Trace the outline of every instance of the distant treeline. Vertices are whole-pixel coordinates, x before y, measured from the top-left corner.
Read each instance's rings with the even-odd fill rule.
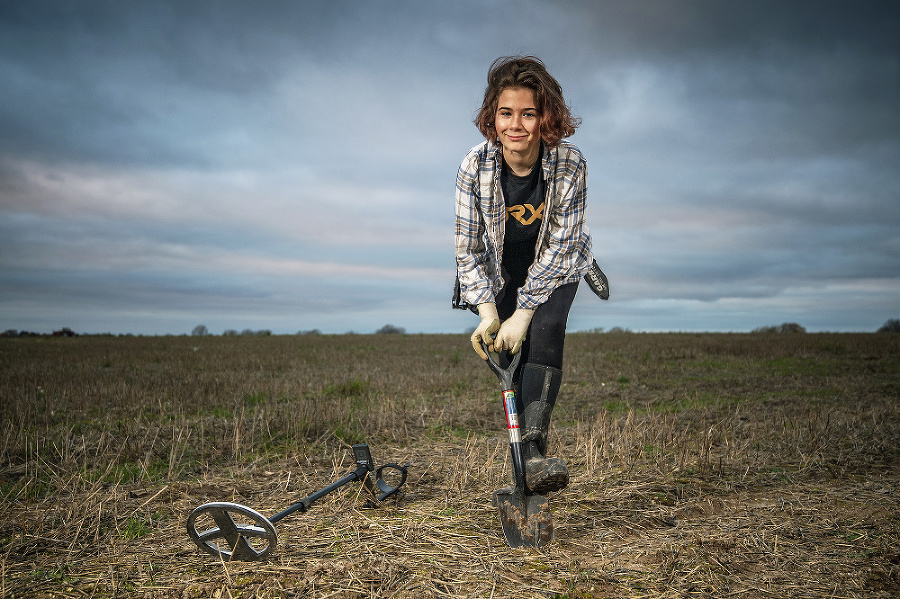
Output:
[[[49,334],[9,329],[0,333],[0,337],[12,338],[23,337],[46,337],[107,336],[117,336],[110,333],[93,334],[89,333],[75,333],[72,329],[65,327]],[[759,334],[788,334],[807,333],[806,329],[798,323],[785,323],[778,325],[757,327],[750,332]],[[247,328],[239,332],[235,329],[226,329],[221,336],[272,336],[272,330],[254,330]],[[900,333],[900,319],[888,319],[876,332],[881,333]],[[619,327],[613,327],[609,329],[597,328],[579,332],[598,334],[612,334],[633,333],[630,329]],[[406,334],[406,329],[388,323],[373,334]],[[203,336],[212,335],[205,325],[197,325],[191,332],[191,336]],[[299,330],[296,335],[322,335],[321,331],[317,329]],[[136,336],[130,333],[117,335],[121,337]],[[345,334],[356,334],[353,330]]]

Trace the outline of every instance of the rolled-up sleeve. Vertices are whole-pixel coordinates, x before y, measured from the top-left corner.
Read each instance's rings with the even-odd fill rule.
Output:
[[[457,274],[460,284],[461,298],[471,305],[494,301],[494,293],[491,285],[492,261],[486,242],[485,220],[480,207],[479,173],[481,166],[481,159],[476,147],[466,155],[457,173],[456,190],[456,252]]]

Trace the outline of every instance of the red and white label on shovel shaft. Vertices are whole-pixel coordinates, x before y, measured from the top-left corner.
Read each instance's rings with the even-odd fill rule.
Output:
[[[514,390],[503,391],[504,404],[508,428],[510,433],[510,438],[511,442],[517,442],[521,440],[520,430],[517,416],[515,400],[515,394]]]

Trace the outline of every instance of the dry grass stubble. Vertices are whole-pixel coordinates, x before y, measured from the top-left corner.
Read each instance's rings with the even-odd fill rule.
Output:
[[[567,374],[554,427],[555,444],[573,472],[572,485],[550,501],[556,517],[556,541],[542,552],[507,549],[489,495],[508,479],[508,457],[495,379],[477,360],[459,352],[463,337],[368,336],[252,339],[103,339],[3,341],[3,397],[13,399],[3,421],[0,596],[318,597],[891,597],[900,592],[898,493],[898,346],[893,336],[804,335],[791,338],[719,335],[572,335],[568,345]],[[412,462],[405,497],[370,508],[354,483],[275,525],[281,542],[274,557],[262,563],[222,563],[198,551],[184,532],[184,520],[192,508],[211,500],[236,501],[269,515],[336,479],[352,467],[349,442],[369,441],[376,461]]]

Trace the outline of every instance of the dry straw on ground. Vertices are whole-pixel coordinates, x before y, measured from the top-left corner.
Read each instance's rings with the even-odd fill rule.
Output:
[[[570,466],[573,484],[552,498],[557,538],[545,551],[508,549],[489,496],[508,479],[508,455],[496,380],[467,349],[464,336],[312,336],[253,338],[102,338],[0,340],[0,394],[4,407],[0,431],[0,597],[601,597],[896,597],[900,592],[900,338],[891,335],[684,335],[579,334],[568,337],[565,380],[554,422],[553,445]],[[275,525],[281,541],[274,556],[262,563],[221,562],[199,551],[185,534],[185,518],[194,507],[212,500],[236,501],[270,515],[352,469],[351,442],[368,441],[376,462],[411,462],[405,496],[374,507],[353,483]]]

